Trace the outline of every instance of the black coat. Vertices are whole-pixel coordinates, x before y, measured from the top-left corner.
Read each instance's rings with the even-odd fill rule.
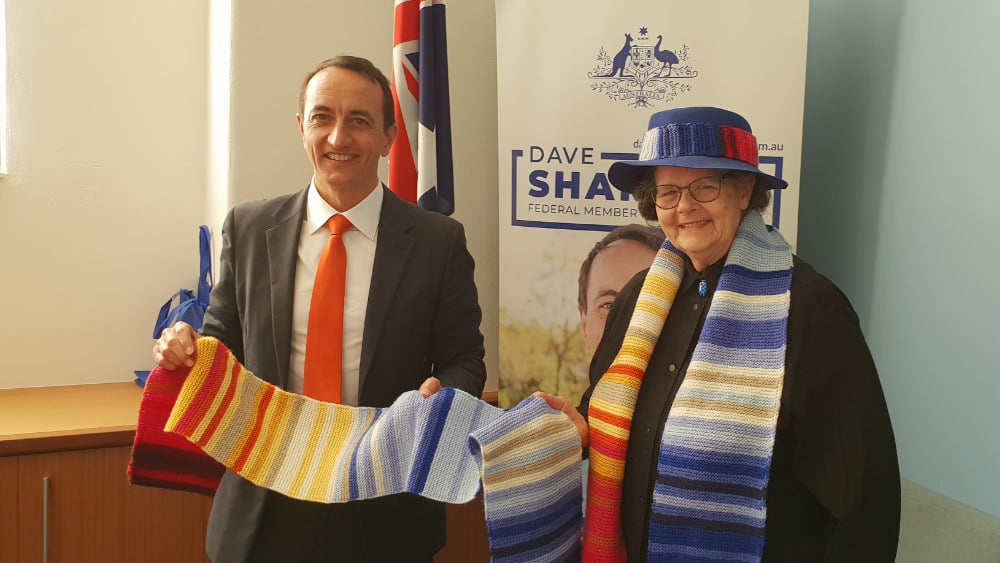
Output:
[[[899,533],[900,485],[895,443],[887,409],[877,372],[855,313],[848,300],[834,284],[796,256],[793,271],[784,382],[767,494],[764,562],[894,562]],[[720,262],[700,274],[689,264],[667,321],[651,357],[632,420],[623,486],[622,520],[629,562],[646,562],[648,524],[662,429],[676,392],[686,372],[724,263]],[[604,335],[589,369],[591,385],[579,407],[585,415],[592,388],[611,364],[620,347],[646,273],[642,271],[623,288],[609,314]],[[709,295],[700,298],[697,289],[699,278],[708,281]]]

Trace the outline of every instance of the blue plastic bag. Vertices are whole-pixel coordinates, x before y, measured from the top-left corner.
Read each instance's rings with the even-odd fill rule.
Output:
[[[179,321],[184,321],[193,327],[197,332],[203,326],[205,313],[208,307],[210,293],[214,282],[212,277],[210,243],[210,234],[207,226],[203,225],[199,227],[200,271],[198,282],[197,294],[188,289],[181,289],[173,295],[162,305],[156,320],[153,331],[153,340],[158,339],[163,330]],[[149,371],[136,371],[136,383],[144,387]]]

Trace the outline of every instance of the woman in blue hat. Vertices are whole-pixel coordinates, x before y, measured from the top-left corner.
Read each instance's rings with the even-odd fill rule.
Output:
[[[643,218],[658,221],[667,238],[649,270],[639,273],[622,289],[611,310],[590,369],[591,385],[576,412],[560,398],[545,396],[575,420],[591,457],[583,551],[585,561],[883,562],[895,559],[899,528],[900,496],[898,465],[892,429],[877,372],[854,311],[844,294],[830,281],[792,253],[787,242],[761,219],[772,189],[784,189],[788,183],[759,170],[756,140],[745,118],[720,108],[696,107],[661,111],[651,117],[638,160],[613,163],[608,176],[616,188],[634,195]]]

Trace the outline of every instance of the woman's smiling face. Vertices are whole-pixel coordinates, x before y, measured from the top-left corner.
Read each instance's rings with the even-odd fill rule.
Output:
[[[679,202],[671,209],[656,208],[657,218],[666,236],[673,245],[688,256],[697,270],[701,271],[727,255],[735,237],[745,211],[749,205],[755,181],[754,175],[710,169],[693,169],[668,166],[658,166],[655,172],[655,182],[659,194],[666,190],[662,186],[687,187],[697,180],[708,177],[720,179],[721,189],[716,200],[705,203],[696,201],[687,189],[682,189]]]

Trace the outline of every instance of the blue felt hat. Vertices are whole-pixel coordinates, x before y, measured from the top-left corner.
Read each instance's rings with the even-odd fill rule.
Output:
[[[762,172],[759,168],[758,144],[749,124],[742,116],[730,111],[713,107],[688,107],[667,110],[655,113],[650,117],[648,129],[643,138],[638,160],[621,161],[613,163],[610,167],[608,177],[612,184],[620,190],[630,193],[634,190],[648,167],[671,166],[686,168],[713,169],[749,172],[758,175],[758,185],[767,189],[785,189],[788,182]]]

